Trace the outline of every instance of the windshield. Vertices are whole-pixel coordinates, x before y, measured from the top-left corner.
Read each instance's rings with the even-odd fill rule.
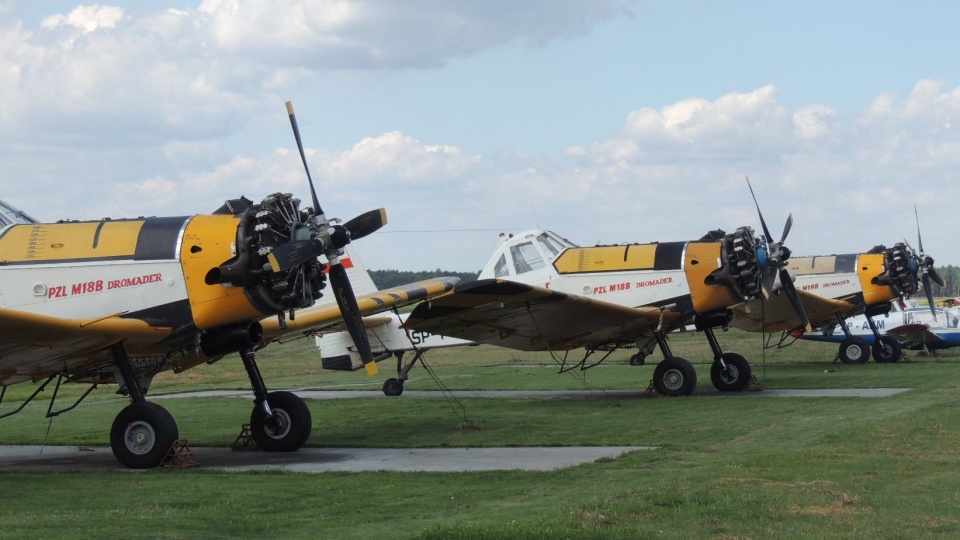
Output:
[[[37,221],[19,210],[9,205],[2,201],[0,201],[0,227],[5,227],[14,224],[35,224]]]

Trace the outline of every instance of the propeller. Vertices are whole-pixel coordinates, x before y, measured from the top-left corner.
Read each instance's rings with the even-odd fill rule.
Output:
[[[919,254],[916,255],[919,264],[922,271],[922,283],[927,300],[932,314],[935,321],[937,316],[935,308],[933,294],[930,282],[932,281],[941,287],[945,286],[945,282],[934,267],[934,262],[933,258],[924,254],[917,209],[915,204],[915,217],[917,225]]]
[[[793,224],[792,212],[788,216],[779,242],[774,242],[763,216],[748,177],[747,183],[756,207],[763,231],[767,246],[765,252],[758,249],[757,261],[762,265],[761,286],[767,298],[772,290],[775,279],[779,274],[781,284],[795,312],[799,318],[802,327],[809,332],[812,328],[794,285],[793,280],[786,268],[785,262],[790,257],[790,250],[783,245]]]
[[[316,258],[324,254],[330,263],[329,281],[346,326],[369,375],[375,375],[378,371],[363,324],[357,301],[345,269],[340,261],[341,249],[355,239],[369,235],[386,224],[386,214],[383,208],[366,212],[341,225],[337,219],[328,219],[321,208],[307,162],[292,103],[288,101],[286,106],[290,121],[308,180],[315,212],[310,218],[306,231],[297,231],[297,237],[307,233],[305,238],[295,238],[277,247],[266,257],[273,271],[282,271]]]

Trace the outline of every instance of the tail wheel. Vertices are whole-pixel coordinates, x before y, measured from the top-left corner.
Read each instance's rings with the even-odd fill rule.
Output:
[[[110,438],[112,450],[117,460],[126,467],[134,469],[148,469],[158,467],[164,460],[173,443],[179,438],[178,428],[174,419],[166,409],[153,403],[144,401],[133,403],[122,410],[117,416],[112,424]]]
[[[265,417],[260,406],[255,406],[250,423],[252,436],[259,447],[267,451],[296,451],[305,444],[311,432],[312,426],[312,418],[309,410],[304,401],[293,393],[282,391],[268,393],[267,401],[273,414],[270,418]]]
[[[724,353],[721,357],[723,361],[722,365],[720,361],[714,361],[711,367],[711,380],[714,386],[720,391],[740,392],[749,384],[752,374],[749,362],[741,355],[734,353]]]
[[[839,354],[841,361],[846,364],[859,364],[866,363],[870,357],[870,349],[867,343],[864,339],[857,337],[851,337],[844,340],[841,344]]]
[[[685,359],[678,357],[672,357],[662,361],[655,367],[653,385],[659,394],[673,397],[690,395],[696,387],[696,373],[692,365]]]
[[[400,396],[403,391],[404,385],[403,381],[396,378],[391,378],[386,380],[383,384],[382,389],[383,393],[387,396]]]
[[[902,354],[902,346],[898,341],[888,336],[882,336],[873,344],[872,351],[874,358],[877,363],[894,363],[898,362]]]

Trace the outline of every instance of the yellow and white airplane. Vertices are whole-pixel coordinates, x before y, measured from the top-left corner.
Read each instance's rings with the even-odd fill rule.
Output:
[[[93,385],[74,405],[54,413],[51,402],[48,417],[73,409],[96,385],[116,382],[132,402],[115,417],[110,434],[111,451],[128,468],[152,468],[161,464],[180,433],[170,413],[145,397],[154,374],[168,369],[178,372],[239,352],[256,396],[250,424],[253,438],[263,450],[292,451],[302,447],[311,433],[311,415],[304,401],[290,392],[268,392],[255,360],[255,351],[283,335],[302,335],[342,321],[354,337],[369,374],[377,373],[360,317],[452,290],[457,278],[442,278],[358,296],[353,293],[342,255],[347,244],[377,230],[387,222],[384,209],[370,211],[343,224],[323,214],[309,172],[291,104],[286,105],[309,182],[313,207],[300,209],[300,201],[289,194],[273,193],[258,203],[243,198],[229,201],[210,215],[40,223],[8,204],[0,204],[0,401],[10,384],[46,381],[15,410],[3,413],[0,418],[19,412],[53,380]],[[318,303],[329,279],[334,299]]]
[[[943,280],[934,267],[934,259],[924,253],[918,222],[918,253],[905,241],[889,248],[879,245],[864,253],[790,258],[786,271],[793,275],[798,295],[810,323],[822,331],[838,326],[844,334],[839,350],[839,359],[845,363],[862,363],[868,361],[872,352],[874,359],[880,363],[897,361],[902,353],[901,343],[892,336],[882,335],[873,318],[890,313],[892,302],[919,293],[921,282],[932,314],[936,319],[931,281],[943,286]],[[802,325],[793,312],[791,300],[775,294],[761,304],[753,299],[735,308],[732,326],[749,331],[770,333],[783,332],[778,346],[792,343],[787,336],[795,337]],[[872,347],[867,341],[851,332],[845,319],[863,313],[872,336]]]
[[[760,215],[765,237],[756,237],[751,227],[740,227],[731,235],[718,230],[696,241],[580,247],[550,231],[536,230],[503,238],[476,282],[458,285],[453,292],[419,304],[406,320],[406,329],[529,351],[565,351],[586,348],[585,356],[575,367],[585,369],[599,364],[616,348],[636,346],[641,351],[630,359],[636,365],[658,345],[665,359],[654,370],[653,384],[660,395],[689,395],[696,387],[696,373],[690,362],[672,354],[665,334],[691,323],[705,334],[714,356],[710,378],[717,390],[742,391],[751,381],[750,363],[741,355],[722,351],[713,329],[727,327],[732,319],[731,307],[775,291],[778,276],[785,297],[797,297],[790,277],[784,270],[789,251],[782,245],[793,221],[789,217],[780,241],[774,241]],[[587,365],[588,357],[599,350],[607,353],[598,361]],[[794,305],[798,319],[806,319],[799,301]]]

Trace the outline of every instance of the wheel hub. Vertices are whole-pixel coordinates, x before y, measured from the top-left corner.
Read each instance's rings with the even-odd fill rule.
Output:
[[[271,438],[280,439],[289,434],[291,427],[291,419],[288,413],[281,409],[273,409],[273,415],[268,421],[265,426],[265,431]]]
[[[669,370],[664,374],[663,381],[665,387],[673,391],[681,388],[683,384],[684,378],[683,374],[677,370]]]
[[[732,383],[737,381],[739,376],[739,370],[734,366],[728,363],[725,368],[721,370],[720,374],[722,379],[726,383]]]
[[[154,447],[156,439],[156,434],[152,427],[147,423],[140,421],[129,424],[127,428],[124,439],[127,449],[134,454],[141,455],[148,453]]]

